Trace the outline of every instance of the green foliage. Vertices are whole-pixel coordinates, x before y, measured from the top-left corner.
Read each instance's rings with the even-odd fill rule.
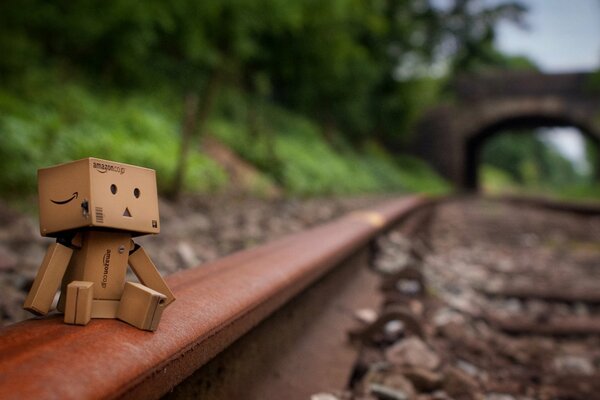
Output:
[[[420,159],[406,155],[394,157],[396,164],[400,169],[401,174],[404,176],[405,187],[410,191],[427,193],[432,194],[448,194],[454,190],[451,184],[439,176],[430,166]]]
[[[376,125],[372,136],[388,144],[395,145],[408,143],[412,138],[415,126],[425,111],[439,102],[445,82],[443,78],[414,78],[403,81],[399,81],[393,90],[389,90],[385,97],[378,103],[373,105],[371,112]]]
[[[544,184],[558,186],[584,180],[582,174],[578,172],[572,162],[567,159],[552,146],[530,131],[518,131],[499,134],[489,140],[482,151],[482,159],[484,163],[505,171],[515,182],[525,185],[539,186]]]
[[[179,124],[177,110],[173,110],[168,101],[159,101],[145,95],[124,96],[118,93],[93,94],[84,86],[72,83],[60,84],[56,82],[41,87],[29,86],[19,93],[0,90],[0,182],[5,196],[34,192],[36,185],[36,172],[37,168],[91,156],[146,166],[157,170],[159,188],[165,188],[171,178],[177,153]],[[190,160],[187,189],[204,191],[216,190],[226,182],[226,175],[214,162],[201,154],[195,153]]]
[[[496,24],[501,21],[509,21],[518,26],[524,27],[523,15],[528,8],[519,1],[494,2],[486,4],[479,1],[460,0],[455,2],[447,11],[443,18],[448,21],[445,32],[447,41],[453,44],[455,55],[452,60],[453,70],[459,72],[479,70],[489,66],[504,66],[506,59],[493,48]]]
[[[267,107],[265,120],[270,122],[264,129],[276,131],[277,135],[269,134],[252,135],[244,128],[244,110],[241,106],[233,110],[229,108],[230,118],[213,121],[209,131],[232,148],[243,157],[259,167],[281,185],[288,193],[303,195],[393,191],[424,191],[434,193],[449,191],[449,186],[423,163],[410,159],[397,160],[374,142],[369,142],[359,152],[343,142],[338,142],[335,148],[323,140],[319,127],[306,118],[295,115],[276,107]]]
[[[593,91],[600,91],[600,69],[598,70],[592,74],[587,84],[588,88]],[[600,114],[598,117],[600,121]]]
[[[394,158],[377,146],[405,144],[412,127],[425,108],[437,100],[446,78],[438,78],[441,65],[451,66],[450,71],[501,62],[492,45],[495,26],[500,21],[518,22],[525,9],[516,1],[502,0],[491,3],[463,0],[442,5],[430,0],[329,0],[229,0],[131,1],[6,0],[0,3],[0,165],[6,173],[0,179],[3,189],[12,192],[30,192],[35,184],[32,171],[37,167],[91,155],[149,166],[158,169],[161,188],[166,188],[174,172],[182,123],[182,98],[198,98],[196,128],[186,129],[186,138],[204,133],[207,126],[275,182],[294,193],[333,193],[420,188],[445,191],[444,184],[415,162]],[[189,190],[212,190],[224,186],[226,174],[207,157],[197,152],[191,155],[186,184]]]
[[[479,171],[481,186],[485,193],[496,194],[500,194],[513,193],[518,191],[518,185],[510,174],[506,171],[489,164],[482,164]]]
[[[488,141],[483,149],[481,157],[480,181],[485,191],[493,193],[510,192],[522,192],[540,195],[548,195],[569,198],[596,198],[600,192],[600,185],[597,181],[596,173],[597,165],[596,157],[597,149],[596,145],[588,140],[586,146],[589,170],[583,171],[576,168],[572,162],[564,157],[554,146],[530,131],[518,131],[499,134]]]
[[[160,191],[169,187],[177,158],[180,114],[180,103],[172,93],[163,90],[158,97],[143,92],[93,91],[85,85],[72,82],[62,83],[47,74],[43,80],[35,76],[23,80],[18,90],[0,90],[0,185],[3,197],[18,197],[36,192],[36,172],[38,168],[91,156],[146,166],[157,170]],[[312,195],[392,191],[419,191],[438,192],[448,190],[448,186],[427,167],[413,160],[394,158],[374,141],[369,141],[359,149],[352,147],[339,135],[335,146],[323,140],[319,126],[304,117],[267,103],[258,111],[262,122],[255,131],[248,129],[248,119],[256,99],[229,88],[221,98],[217,113],[210,123],[210,131],[266,174],[254,183],[259,194],[269,182],[275,181],[289,194]],[[186,187],[188,191],[214,191],[223,188],[228,181],[225,172],[209,158],[196,150],[191,156],[188,168]]]
[[[575,182],[562,185],[560,187],[544,185],[529,186],[525,186],[514,181],[510,175],[504,171],[490,165],[484,164],[480,169],[482,189],[485,193],[494,194],[525,194],[535,196],[544,196],[567,200],[584,201],[592,201],[596,202],[600,196],[600,183],[594,182]]]
[[[489,57],[495,26],[500,20],[518,23],[525,9],[519,2],[506,0],[487,4],[477,0],[456,1],[443,5],[427,0],[404,1],[340,0],[321,1],[243,0],[118,1],[83,0],[79,1],[7,0],[0,3],[0,82],[7,84],[33,68],[56,68],[66,77],[78,76],[103,84],[147,89],[165,85],[183,92],[206,91],[207,82],[216,77],[226,85],[233,84],[244,90],[252,91],[314,119],[327,131],[338,131],[355,144],[372,137],[388,141],[404,135],[422,101],[419,90],[421,83],[407,82],[413,78],[432,75],[430,63],[447,63],[468,69],[472,63],[498,63],[494,57]],[[257,76],[266,84],[257,86]]]

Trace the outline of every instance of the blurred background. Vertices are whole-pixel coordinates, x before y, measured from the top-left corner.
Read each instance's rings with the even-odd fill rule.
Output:
[[[405,191],[448,192],[462,184],[414,148],[418,127],[431,109],[459,104],[454,83],[458,77],[475,83],[478,76],[498,76],[515,71],[533,76],[586,72],[578,82],[580,93],[594,92],[600,85],[600,1],[592,0],[412,0],[317,0],[119,1],[8,0],[0,3],[0,185],[2,197],[21,206],[23,197],[35,197],[37,168],[91,156],[156,168],[161,193],[175,199],[183,193],[246,193],[262,196],[301,196]],[[533,123],[497,126],[478,143],[469,175],[477,182],[469,184],[489,192],[521,192],[591,199],[600,195],[597,141],[593,131],[566,118],[539,118]],[[424,144],[435,146],[436,138]]]
[[[397,194],[415,192],[442,194],[475,190],[494,195],[538,196],[594,203],[600,199],[600,0],[0,0],[0,327],[32,317],[22,307],[52,238],[41,238],[37,219],[37,169],[82,158],[97,157],[156,169],[160,195],[161,235],[136,237],[163,275],[209,263],[226,255],[298,232]],[[519,400],[523,399],[593,399],[600,393],[600,269],[600,217],[597,209],[578,215],[470,197],[442,204],[393,229],[349,258],[340,254],[367,240],[363,223],[351,241],[320,245],[322,253],[287,263],[280,254],[264,256],[278,278],[245,282],[215,300],[234,295],[245,284],[275,295],[270,303],[243,305],[244,296],[235,299],[235,330],[258,317],[238,313],[253,308],[263,314],[292,295],[267,286],[293,276],[301,283],[288,286],[290,293],[325,274],[325,268],[301,267],[303,262],[325,263],[344,258],[345,274],[331,273],[311,293],[313,300],[287,303],[310,311],[280,311],[277,318],[296,330],[326,319],[327,347],[340,331],[324,311],[331,307],[357,320],[362,328],[347,335],[363,342],[350,385],[370,399],[376,385],[382,398]],[[357,310],[321,293],[341,285],[368,257],[382,276],[382,308]],[[212,370],[225,383],[244,375],[243,355],[260,352],[252,335],[250,352],[230,348],[234,366]],[[277,352],[296,339],[305,357],[324,354],[322,350],[305,352],[307,342],[287,329],[273,348]],[[289,240],[255,254],[282,248],[305,249]],[[343,292],[362,288],[357,300],[371,290],[369,280]],[[218,393],[221,387],[202,377],[194,380]],[[261,365],[260,369],[283,383],[286,376]],[[425,359],[405,370],[404,359]],[[232,274],[214,275],[207,269],[208,283]],[[375,224],[380,213],[359,214]],[[303,273],[285,274],[290,265]],[[188,286],[181,296],[192,296]],[[390,380],[378,382],[389,372]]]

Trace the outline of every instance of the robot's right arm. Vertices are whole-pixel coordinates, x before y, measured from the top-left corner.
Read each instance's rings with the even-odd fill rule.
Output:
[[[23,308],[38,315],[44,315],[48,313],[55,295],[60,285],[74,250],[57,242],[49,246],[45,257],[25,301]]]

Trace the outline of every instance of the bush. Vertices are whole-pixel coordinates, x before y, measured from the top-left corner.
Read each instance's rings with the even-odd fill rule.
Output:
[[[31,75],[14,87],[0,89],[0,182],[4,197],[15,197],[36,192],[36,169],[90,156],[154,168],[157,172],[159,192],[169,189],[178,156],[181,112],[181,100],[167,89],[156,93],[110,91],[77,81],[63,82],[47,74]],[[220,99],[207,131],[218,138],[265,174],[257,177],[254,193],[265,192],[264,188],[274,181],[290,195],[318,195],[392,191],[416,191],[443,192],[449,187],[423,163],[404,157],[393,157],[375,142],[369,142],[359,149],[352,148],[339,133],[331,143],[324,139],[320,127],[306,118],[242,94],[238,90],[226,89]],[[200,151],[191,151],[184,189],[195,192],[213,192],[227,185],[227,175],[223,169]]]
[[[263,118],[269,124],[263,124],[261,132],[252,134],[246,129],[244,111],[243,107],[237,107],[235,112],[229,109],[229,119],[218,119],[211,124],[210,132],[232,148],[245,159],[257,166],[278,183],[289,193],[297,195],[340,194],[393,191],[421,191],[440,193],[448,191],[450,187],[425,164],[415,159],[406,157],[393,157],[374,142],[367,143],[361,150],[352,149],[338,134],[334,144],[324,141],[320,127],[309,120],[276,107],[265,107]]]
[[[73,83],[61,84],[55,82],[41,86],[30,85],[18,91],[0,90],[0,184],[6,196],[35,192],[36,185],[36,172],[38,168],[91,156],[153,168],[157,171],[159,191],[167,188],[173,174],[179,147],[179,119],[177,111],[168,101],[160,101],[146,94],[97,93],[82,85]],[[198,152],[193,152],[188,165],[186,188],[191,191],[214,191],[226,184],[226,173],[210,159]]]

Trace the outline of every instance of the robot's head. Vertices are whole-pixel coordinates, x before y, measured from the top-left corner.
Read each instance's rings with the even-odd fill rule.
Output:
[[[154,170],[136,166],[93,158],[87,158],[51,167],[38,170],[38,181],[40,220],[40,228],[42,236],[56,236],[60,233],[85,227],[109,228],[133,232],[134,236],[160,232],[156,179]]]

